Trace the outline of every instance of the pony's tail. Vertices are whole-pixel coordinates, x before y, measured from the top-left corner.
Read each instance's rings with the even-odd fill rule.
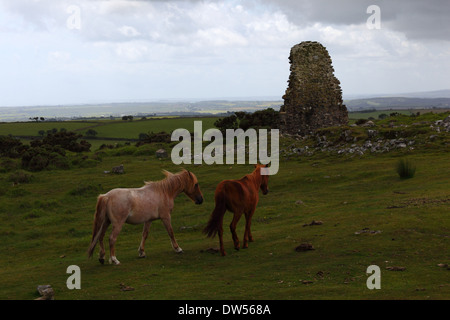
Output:
[[[105,196],[101,195],[98,198],[96,207],[96,211],[94,216],[94,220],[92,238],[90,245],[88,249],[88,257],[91,258],[94,250],[99,238],[104,222],[105,222],[106,214],[107,199]]]
[[[226,211],[226,207],[225,196],[223,193],[219,193],[215,198],[215,207],[212,213],[208,222],[207,226],[204,228],[203,233],[207,235],[207,237],[213,238],[222,227],[223,222],[223,218]]]

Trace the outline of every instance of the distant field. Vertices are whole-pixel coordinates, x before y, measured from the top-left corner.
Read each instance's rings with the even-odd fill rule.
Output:
[[[191,131],[194,127],[194,121],[202,121],[204,131],[205,130],[214,127],[214,123],[218,118],[203,117],[205,118],[184,118],[162,119],[150,120],[118,121],[101,123],[93,129],[98,132],[98,137],[119,138],[137,139],[140,133],[157,132],[165,131],[169,133],[178,128],[184,128]]]
[[[392,113],[396,112],[400,114],[408,115],[412,115],[412,111],[408,110],[376,110],[378,111],[368,112],[349,112],[349,119],[351,120],[364,119],[374,118],[375,119],[379,119],[379,115],[384,114],[388,116]],[[418,112],[414,110],[414,113]]]
[[[8,135],[10,134],[14,136],[39,136],[38,132],[41,130],[47,131],[55,128],[59,131],[62,127],[69,131],[74,131],[91,126],[95,126],[98,122],[74,121],[62,121],[60,122],[20,122],[4,123],[0,123],[0,135]]]
[[[137,139],[140,133],[157,132],[165,131],[169,133],[178,128],[185,128],[192,131],[194,127],[194,121],[202,121],[204,130],[214,127],[214,122],[218,119],[214,117],[200,117],[198,118],[161,118],[142,120],[136,119],[132,121],[116,120],[69,121],[51,122],[28,122],[0,123],[0,135],[27,136],[39,136],[39,131],[45,131],[64,128],[69,131],[74,131],[83,134],[90,129],[96,130],[98,138],[106,138],[111,139],[115,138],[122,139]]]
[[[349,119],[352,120],[373,118],[375,119],[379,119],[379,115],[384,114],[388,115],[388,116],[392,113],[397,113],[407,115],[415,114],[420,113],[420,114],[431,113],[442,113],[450,111],[450,109],[442,108],[438,108],[440,109],[402,109],[394,110],[396,109],[390,110],[378,110],[370,112],[349,112]]]

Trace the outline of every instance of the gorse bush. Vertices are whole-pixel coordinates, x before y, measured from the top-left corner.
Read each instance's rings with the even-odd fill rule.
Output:
[[[406,159],[400,159],[397,164],[397,168],[396,169],[399,176],[403,179],[408,179],[414,177],[416,169],[416,167],[410,160]]]

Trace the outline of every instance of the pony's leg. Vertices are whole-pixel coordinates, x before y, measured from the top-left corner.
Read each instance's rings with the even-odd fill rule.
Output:
[[[148,221],[144,223],[144,226],[142,235],[142,239],[138,250],[140,259],[141,258],[145,258],[146,256],[144,249],[145,242],[148,236],[149,229],[151,225],[151,221]]]
[[[110,251],[110,257],[109,262],[114,264],[119,266],[120,262],[116,257],[115,252],[115,243],[120,232],[122,228],[123,224],[113,224],[112,231],[109,239]]]
[[[243,248],[248,248],[248,242],[253,242],[253,238],[251,232],[251,220],[254,213],[254,210],[247,215],[245,215],[246,221],[246,223],[244,235],[244,241]]]
[[[105,250],[103,240],[106,232],[110,224],[110,221],[106,219],[102,226],[101,232],[99,238],[99,245],[100,249],[99,256],[99,262],[102,264],[104,264],[105,259]]]
[[[171,240],[172,246],[174,250],[178,253],[182,253],[183,250],[178,245],[174,236],[173,229],[171,225],[171,221],[170,217],[166,218],[161,218],[162,221],[166,229]]]
[[[231,231],[235,249],[239,251],[240,247],[239,239],[236,232],[236,227],[239,220],[242,214],[243,213],[238,212],[236,213],[234,213],[233,219],[230,225],[230,231]]]
[[[223,229],[222,224],[219,228],[218,233],[219,237],[220,251],[221,255],[224,256],[226,255],[226,253],[224,249],[223,238]]]

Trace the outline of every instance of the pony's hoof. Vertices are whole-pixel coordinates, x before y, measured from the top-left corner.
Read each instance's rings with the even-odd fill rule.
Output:
[[[105,259],[103,258],[99,258],[99,262],[103,265],[104,265]]]
[[[175,252],[181,254],[183,253],[183,251],[181,247],[179,247],[175,249]]]
[[[120,261],[119,260],[118,261],[116,257],[112,257],[109,259],[109,263],[112,264],[116,265],[120,265]]]
[[[145,252],[141,251],[139,251],[139,258],[146,258],[146,256]]]

